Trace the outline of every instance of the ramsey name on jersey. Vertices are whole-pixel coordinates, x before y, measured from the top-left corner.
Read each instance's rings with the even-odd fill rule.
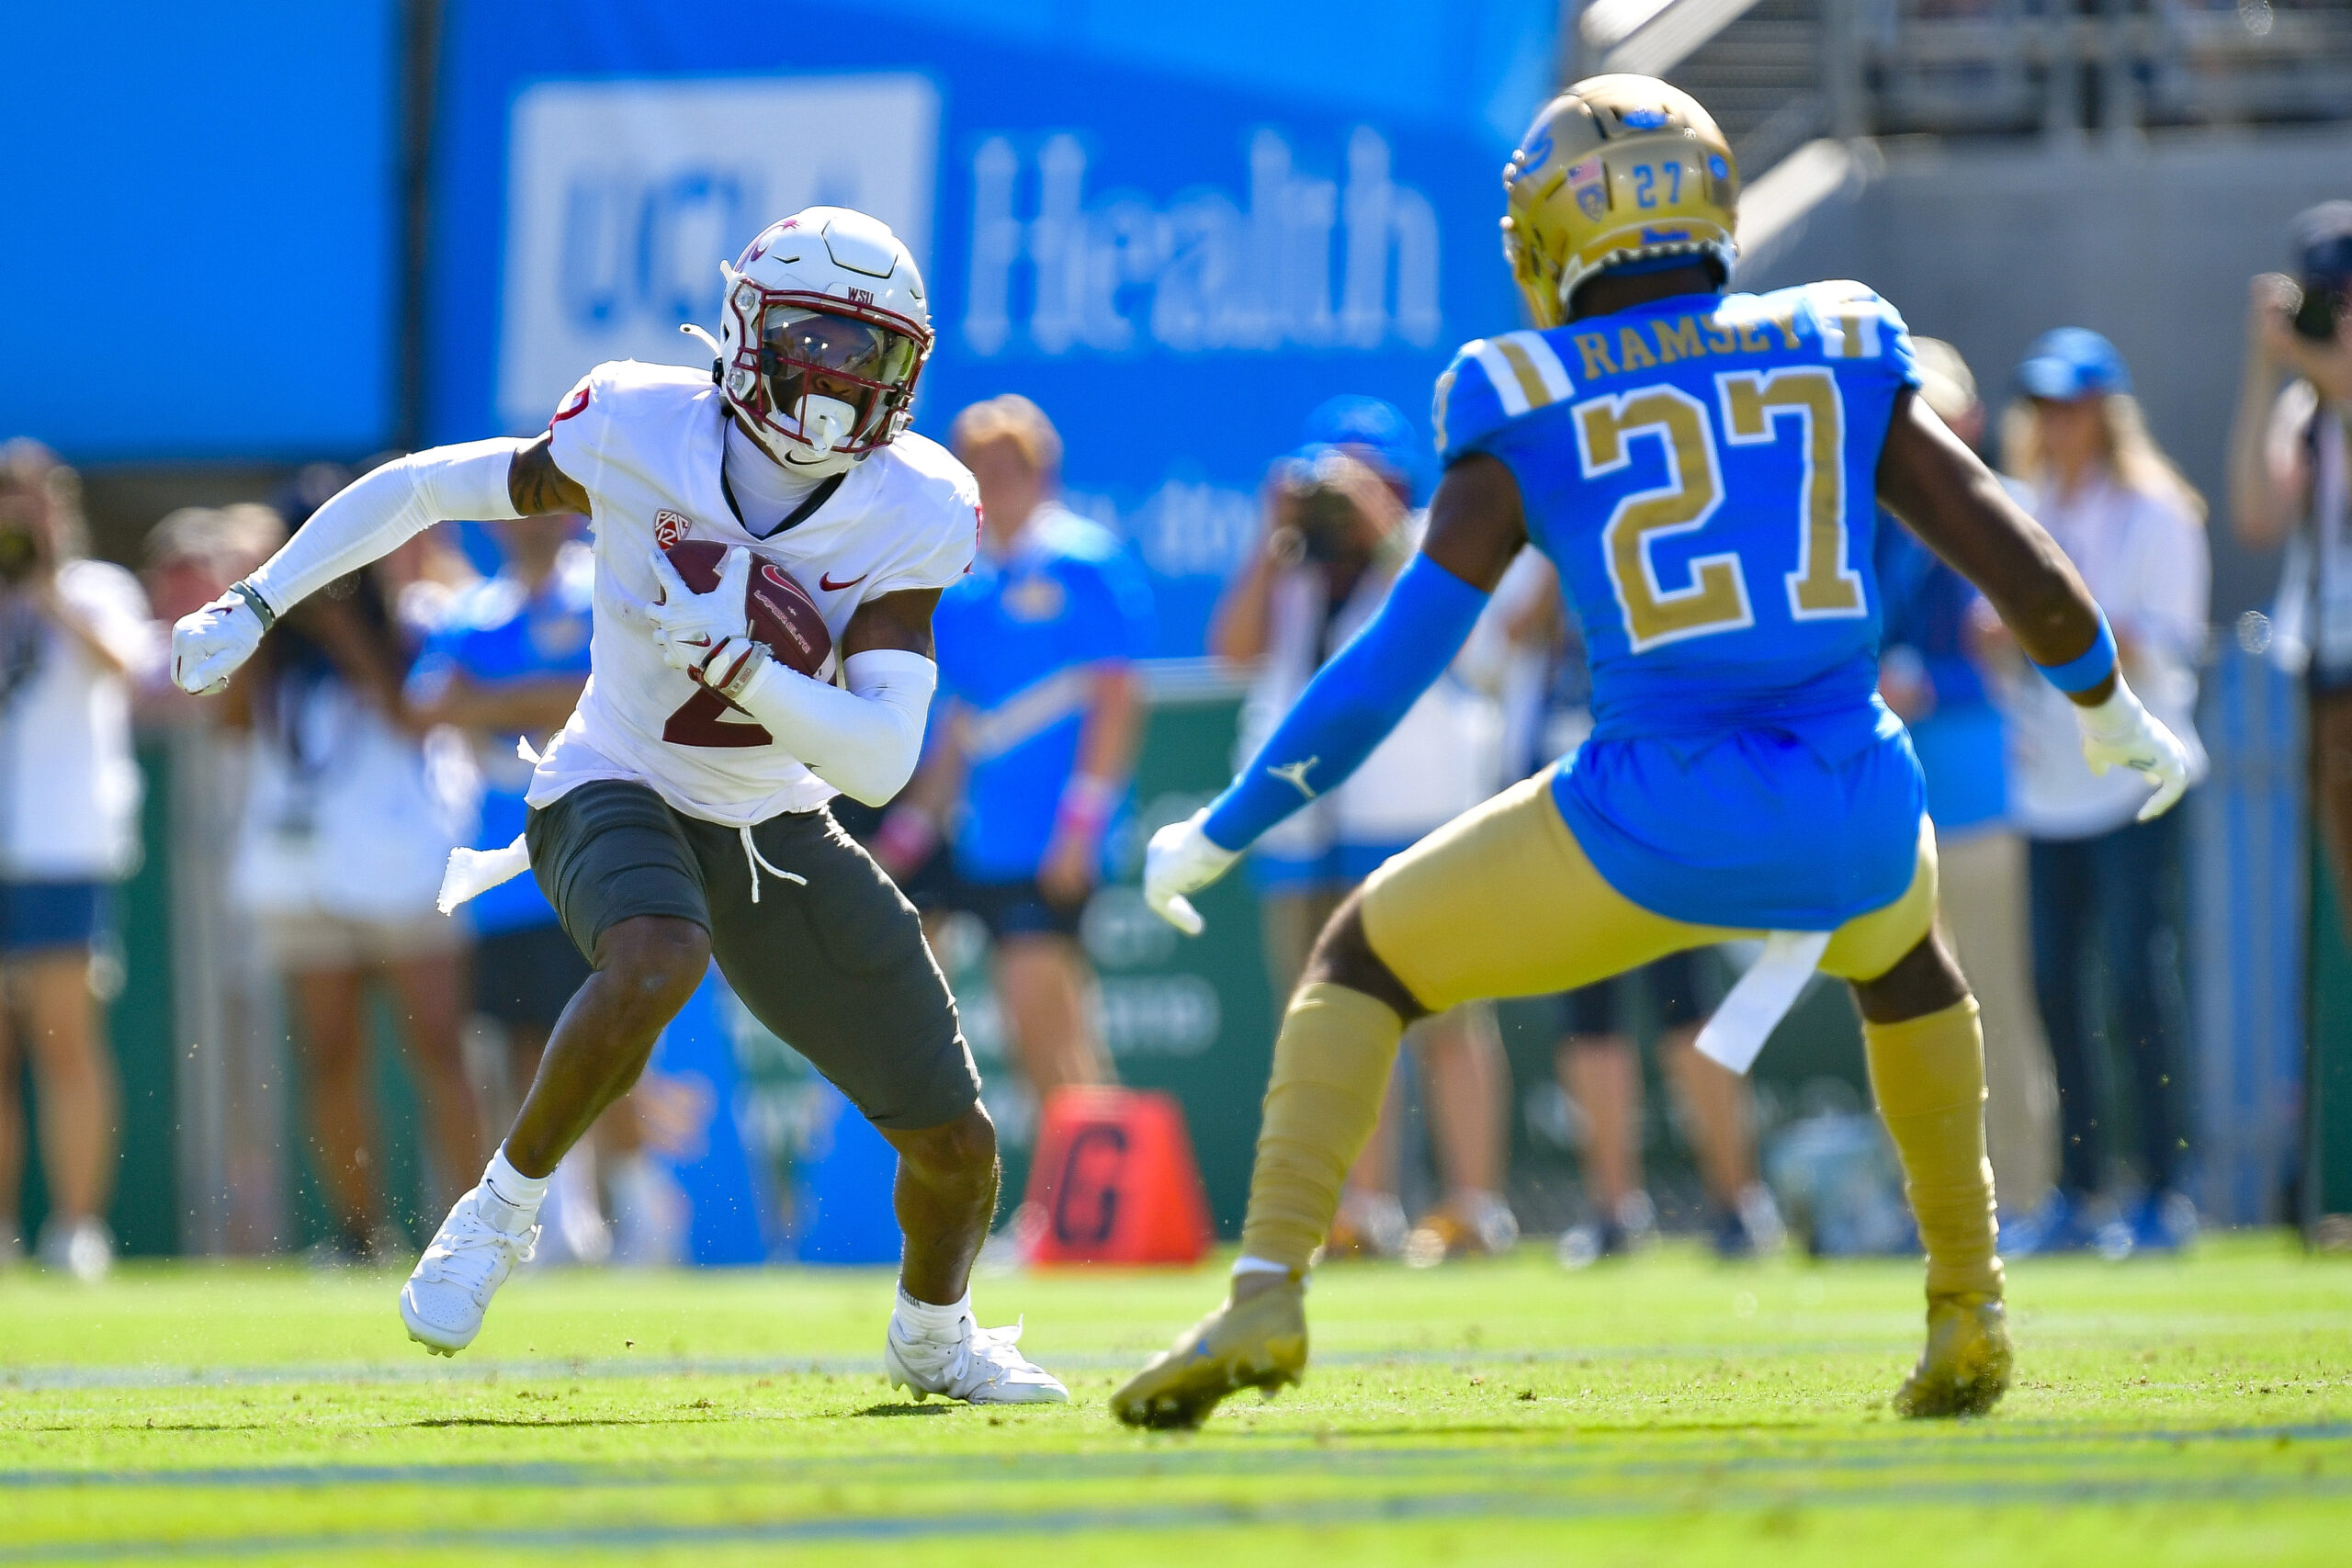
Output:
[[[962,577],[975,556],[978,491],[969,473],[938,444],[909,432],[848,470],[808,516],[763,539],[746,531],[721,480],[728,405],[706,371],[627,361],[599,365],[569,393],[550,423],[554,463],[589,493],[595,567],[590,682],[574,714],[541,761],[526,798],[541,807],[590,780],[620,779],[645,784],[683,814],[735,828],[786,812],[809,811],[839,793],[712,693],[663,661],[644,613],[658,592],[650,556],[687,537],[749,547],[780,561],[811,594],[838,646],[852,616],[866,600],[902,591],[943,589]]]

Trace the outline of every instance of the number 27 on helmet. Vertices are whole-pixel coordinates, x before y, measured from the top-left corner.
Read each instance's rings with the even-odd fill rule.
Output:
[[[1504,253],[1535,325],[1547,329],[1566,322],[1576,289],[1604,269],[1712,262],[1726,282],[1737,251],[1734,236],[1739,180],[1729,145],[1707,111],[1690,95],[1651,77],[1612,73],[1579,81],[1540,110],[1503,174],[1508,209],[1501,223]]]

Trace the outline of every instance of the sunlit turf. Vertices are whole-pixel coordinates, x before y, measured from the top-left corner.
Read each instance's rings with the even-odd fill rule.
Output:
[[[2011,1271],[2019,1384],[1992,1419],[1929,1427],[1894,1419],[1884,1403],[1916,1350],[1919,1311],[1916,1264],[1719,1266],[1683,1247],[1570,1276],[1532,1247],[1506,1263],[1327,1269],[1309,1298],[1318,1361],[1306,1384],[1269,1404],[1245,1396],[1196,1437],[1128,1434],[1107,1416],[1109,1389],[1219,1295],[1218,1274],[1096,1271],[983,1278],[976,1297],[984,1322],[1028,1321],[1024,1348],[1072,1383],[1072,1407],[992,1411],[908,1403],[882,1384],[876,1354],[891,1284],[882,1271],[530,1275],[502,1293],[481,1340],[452,1364],[407,1344],[392,1307],[398,1277],[242,1266],[133,1267],[90,1291],[24,1272],[0,1276],[0,1562],[122,1561],[198,1552],[221,1561],[410,1562],[446,1552],[482,1561],[1078,1562],[2346,1562],[2352,1551],[2352,1260],[2304,1258],[2279,1236],[2214,1241],[2187,1262],[2031,1261]]]

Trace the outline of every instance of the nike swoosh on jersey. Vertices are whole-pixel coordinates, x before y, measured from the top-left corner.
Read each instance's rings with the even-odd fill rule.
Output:
[[[820,585],[821,589],[827,592],[837,592],[843,591],[863,582],[870,574],[870,569],[867,573],[862,574],[857,578],[842,581],[835,581],[827,574],[820,574]]]

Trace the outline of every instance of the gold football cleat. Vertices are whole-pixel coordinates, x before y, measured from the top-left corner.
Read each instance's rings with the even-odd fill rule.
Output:
[[[1296,1274],[1234,1298],[1191,1328],[1114,1394],[1112,1410],[1125,1425],[1160,1428],[1197,1427],[1224,1397],[1252,1386],[1269,1393],[1299,1381],[1307,1359],[1307,1336],[1304,1312],[1304,1279]]]
[[[2008,1387],[2013,1357],[2001,1298],[1974,1292],[1930,1296],[1928,1313],[1928,1337],[1919,1363],[1893,1398],[1897,1414],[1913,1418],[1982,1415],[1989,1411]]]

